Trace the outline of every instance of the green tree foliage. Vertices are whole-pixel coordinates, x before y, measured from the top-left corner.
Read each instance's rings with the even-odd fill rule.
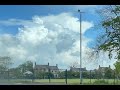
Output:
[[[120,61],[118,61],[114,64],[115,68],[115,72],[117,76],[120,76]]]
[[[73,72],[73,71],[69,71],[67,72],[67,78],[70,78],[71,79],[71,78],[79,78],[80,77],[80,72]],[[90,77],[90,75],[88,71],[82,73],[83,78],[86,78],[86,79]],[[65,72],[63,73],[63,76],[65,76]],[[65,77],[64,78],[65,78]]]
[[[7,56],[2,56],[4,57],[0,57],[0,71],[5,71],[9,69],[11,64],[12,64],[11,57]]]
[[[12,73],[11,78],[25,78],[24,73],[27,71],[29,71],[33,73],[33,63],[30,61],[26,61],[26,62],[22,64],[15,68],[11,68],[10,71],[11,75]]]
[[[90,73],[88,72],[84,72],[82,73],[83,77],[83,78],[88,79],[86,78],[90,78]]]
[[[20,68],[18,67],[14,68],[11,68],[10,70],[10,74],[11,72],[10,78],[14,78],[18,79],[23,78],[23,73],[22,73]]]
[[[80,76],[79,72],[75,72],[69,71],[67,73],[68,78],[79,78],[79,74]]]
[[[110,12],[109,16],[108,14],[109,18],[107,16],[102,23],[103,28],[105,28],[105,33],[102,35],[100,37],[98,41],[99,42],[99,46],[97,43],[97,50],[99,51],[103,50],[104,51],[108,51],[109,53],[108,55],[111,60],[112,57],[114,52],[115,54],[116,52],[116,56],[115,58],[119,60],[120,60],[120,6],[109,6],[112,8],[108,10]]]
[[[58,72],[59,78],[64,79],[65,77],[65,71],[61,71],[63,72]]]
[[[97,74],[95,72],[91,72],[91,75],[88,76],[92,79],[96,79],[97,78]],[[89,74],[90,74],[90,73],[89,72]]]
[[[112,69],[108,68],[106,68],[105,71],[105,78],[110,79],[110,78],[114,78],[114,73]]]
[[[46,77],[44,72],[36,72],[36,74],[35,78],[39,79],[43,79],[48,78],[48,76]]]
[[[54,76],[50,71],[50,73],[48,72],[36,72],[36,77],[34,78],[39,79],[48,79],[50,75],[50,79],[51,77],[53,80]]]
[[[20,68],[22,72],[23,73],[27,71],[29,71],[33,72],[33,63],[30,61],[26,61],[26,62],[18,66],[18,68]]]
[[[9,78],[9,72],[10,66],[12,63],[11,57],[7,56],[1,56],[0,59],[0,78]]]

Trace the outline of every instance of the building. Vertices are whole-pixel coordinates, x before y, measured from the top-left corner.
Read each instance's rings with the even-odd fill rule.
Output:
[[[38,65],[35,63],[34,69],[36,74],[36,72],[51,72],[54,76],[56,78],[58,77],[58,73],[59,71],[57,63],[56,66],[50,66],[48,62],[48,65]]]
[[[70,67],[70,71],[75,72],[80,72],[80,68],[76,68]],[[81,68],[81,70],[82,72],[87,71],[86,68],[85,66],[85,68]]]
[[[99,65],[98,71],[101,72],[105,72],[106,69],[111,69],[110,64],[109,67],[102,67]]]
[[[112,70],[113,71],[110,66],[110,65],[107,67],[101,67],[99,64],[99,68],[95,70],[95,71],[98,76],[98,78],[103,78],[103,80],[106,72],[106,70]]]

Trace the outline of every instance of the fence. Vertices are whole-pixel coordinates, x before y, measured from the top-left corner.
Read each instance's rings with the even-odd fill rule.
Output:
[[[30,73],[26,75],[24,74],[20,75],[19,72],[17,75],[16,73],[18,72],[12,71],[1,71],[0,74],[0,83],[19,83],[26,84],[24,83],[39,84],[69,84],[67,85],[76,84],[80,84],[80,80],[79,76],[80,74],[81,73],[77,72],[70,71],[66,69],[59,69],[59,71],[54,71],[48,70],[48,72],[44,73],[40,73],[36,74],[34,71],[33,74],[30,74]],[[82,84],[93,84],[91,85],[98,84],[114,84],[112,85],[120,84],[119,78],[115,72],[114,70],[112,73],[108,73],[106,74],[102,72],[95,72],[91,70],[87,71],[82,72],[82,77],[83,81]]]
[[[44,72],[44,73],[40,75],[42,75],[40,79],[40,77],[37,77],[37,75],[35,75],[34,82],[47,83],[49,83],[58,84],[56,83],[61,84],[67,84],[67,70],[63,69],[59,69],[59,71],[56,70],[52,71],[51,72],[50,68],[48,72]]]

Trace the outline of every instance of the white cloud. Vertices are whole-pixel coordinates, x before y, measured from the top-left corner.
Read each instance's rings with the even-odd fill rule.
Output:
[[[79,31],[80,27],[79,19],[72,16],[72,13],[62,13],[58,15],[51,15],[42,17],[36,16],[33,17],[32,20],[22,20],[16,19],[2,20],[1,19],[0,24],[13,26],[14,25],[24,25],[22,26],[29,28],[27,27],[31,28],[35,28],[33,27],[38,28],[36,27],[40,28],[43,26],[40,26],[44,24],[43,28],[44,26],[46,27],[50,30],[56,31],[56,28],[58,32],[66,31],[64,30],[66,29],[71,30],[75,32],[81,32]],[[93,23],[94,22],[82,21],[82,33],[83,33],[90,28],[94,26]]]
[[[17,59],[18,57],[19,54],[19,59],[21,60],[25,60],[22,58],[26,58],[27,51],[25,50],[24,49],[24,48],[18,45],[17,47],[13,46],[15,47],[8,47],[6,51],[8,52],[8,55],[13,57]],[[16,54],[17,54],[17,55],[16,56]]]
[[[54,30],[55,29],[57,28],[51,28],[50,26],[55,24],[56,23],[60,26],[58,27],[62,26],[62,28],[68,28],[66,29],[71,30],[75,32],[81,32],[79,31],[80,27],[79,19],[74,17],[69,13],[63,13],[56,16],[54,15],[47,16],[40,19],[44,20],[44,24]],[[82,33],[83,33],[90,28],[93,27],[93,23],[91,22],[86,21],[82,21]],[[61,18],[63,19],[58,19]]]
[[[18,36],[17,36],[20,41],[20,42],[24,43],[33,44],[35,45],[41,42],[41,40],[45,38],[47,36],[48,32],[49,31],[45,28],[41,26],[39,27],[32,26],[34,27],[28,27],[20,28],[19,31]]]
[[[22,27],[19,27],[19,31],[14,38],[12,35],[6,35],[0,36],[0,50],[1,48],[0,54],[3,55],[3,53],[12,57],[15,61],[17,63],[25,61],[27,59],[29,59],[33,61],[37,61],[40,64],[47,64],[47,62],[51,62],[49,63],[53,65],[57,64],[60,66],[64,66],[67,68],[70,62],[77,61],[79,62],[79,38],[79,19],[72,16],[72,14],[68,13],[62,13],[58,15],[40,16],[35,16],[31,19],[33,20],[25,20],[9,19],[8,21],[4,20],[5,21],[0,21],[0,24],[5,25],[22,25]],[[88,50],[90,50],[87,44],[87,43],[91,40],[84,36],[84,33],[89,29],[95,25],[91,22],[86,21],[82,21],[82,26],[83,44],[82,42],[83,48],[82,46],[83,54],[84,58],[85,56],[85,52]],[[84,59],[83,63],[85,61]],[[7,42],[7,46],[6,44]]]

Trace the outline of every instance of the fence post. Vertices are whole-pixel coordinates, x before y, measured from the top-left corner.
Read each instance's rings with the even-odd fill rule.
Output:
[[[49,84],[51,82],[50,79],[50,68],[49,71]]]
[[[9,68],[8,70],[8,82],[9,80]]]
[[[91,83],[91,69],[90,71],[90,85]]]
[[[32,81],[33,84],[35,78],[34,71],[33,69]]]
[[[67,85],[67,70],[66,68],[65,75],[65,81]]]
[[[33,65],[32,70],[32,84],[34,82],[35,76],[35,70]],[[33,63],[32,62],[32,64],[33,64]]]
[[[115,84],[115,70],[114,72],[114,86]]]

